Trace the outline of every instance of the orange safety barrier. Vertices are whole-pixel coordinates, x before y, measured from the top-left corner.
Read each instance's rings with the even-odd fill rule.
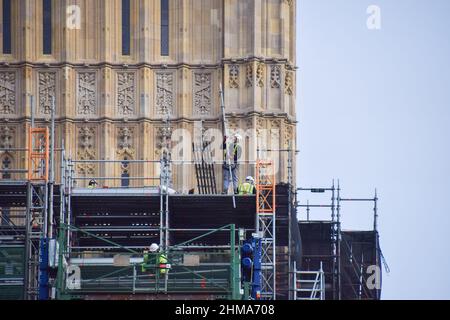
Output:
[[[256,198],[257,202],[257,214],[275,214],[275,202],[276,198],[275,185],[275,176],[273,163],[272,161],[258,160],[256,167],[256,186],[257,194]]]
[[[47,182],[49,173],[49,128],[29,128],[28,153],[28,181],[43,181]]]

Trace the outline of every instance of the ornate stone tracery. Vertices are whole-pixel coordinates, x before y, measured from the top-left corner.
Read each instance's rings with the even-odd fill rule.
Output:
[[[174,99],[173,86],[173,73],[157,73],[157,87],[156,110],[158,115],[168,115],[172,114],[173,110]]]
[[[78,139],[79,141],[78,146],[78,150],[77,155],[79,160],[92,160],[96,159],[96,154],[94,146],[95,134],[95,129],[90,127],[85,127],[79,128],[78,135]],[[95,174],[95,165],[92,163],[82,163],[77,165],[78,172],[85,175],[88,174]]]
[[[286,73],[285,80],[285,93],[288,95],[293,95],[293,76],[291,71],[287,71]]]
[[[230,65],[229,70],[229,84],[230,88],[239,88],[239,65],[235,64],[234,65]]]
[[[257,64],[256,75],[256,83],[258,87],[264,87],[265,70],[265,66],[263,63],[259,63]]]
[[[15,92],[16,90],[16,74],[13,72],[0,72],[0,114],[12,114],[15,112],[16,96]]]
[[[133,115],[135,111],[135,74],[132,72],[120,72],[117,74],[118,80],[117,96],[118,106],[118,114],[126,116]]]
[[[281,86],[281,77],[282,79],[281,70],[281,66],[279,65],[274,65],[272,66],[271,67],[271,87],[274,88],[280,88]]]
[[[202,116],[211,114],[212,102],[211,73],[194,73],[194,109],[196,115],[202,115]]]
[[[169,148],[170,148],[171,143],[172,129],[167,126],[163,126],[165,127],[161,127],[157,128],[156,133],[156,137],[155,154],[158,158],[159,157],[165,153],[170,154]]]
[[[80,72],[78,75],[78,81],[77,104],[77,113],[80,115],[92,115],[96,113],[97,92],[96,79],[96,72]]]
[[[52,72],[39,72],[38,76],[39,78],[39,113],[46,115],[50,115],[52,108],[52,99],[56,97],[56,73]]]
[[[128,127],[124,127],[119,129],[118,138],[118,148],[117,152],[122,158],[131,159],[135,156],[135,151],[132,145],[133,133],[133,129]]]
[[[4,149],[8,149],[12,148],[14,144],[13,140],[15,135],[15,129],[8,126],[3,126],[5,127],[1,127],[0,132],[0,148]]]
[[[249,88],[253,87],[254,80],[253,73],[253,63],[252,65],[251,63],[246,66],[246,87]]]

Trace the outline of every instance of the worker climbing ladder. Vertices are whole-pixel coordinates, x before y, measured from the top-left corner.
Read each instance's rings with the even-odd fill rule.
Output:
[[[275,214],[275,179],[273,161],[264,161],[258,160],[256,170],[256,184],[257,192],[256,201],[257,217],[256,222],[257,226],[257,230],[261,239],[261,274],[262,278],[261,295],[261,299],[268,300],[276,300],[276,263]]]

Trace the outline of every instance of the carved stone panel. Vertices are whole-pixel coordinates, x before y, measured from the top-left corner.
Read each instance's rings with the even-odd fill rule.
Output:
[[[252,87],[254,82],[253,73],[253,66],[252,64],[248,64],[246,67],[246,87],[248,88]]]
[[[56,73],[52,72],[38,72],[39,82],[39,112],[44,115],[50,115],[52,108],[52,100],[56,95]]]
[[[288,95],[293,95],[293,77],[292,72],[288,71],[286,72],[285,81],[285,93]]]
[[[118,114],[125,116],[133,115],[135,112],[136,97],[135,90],[135,74],[131,72],[121,72],[117,74],[118,85],[117,83],[117,92]]]
[[[132,140],[133,142],[133,136],[134,132],[133,128],[125,127],[123,127],[119,129],[118,136],[118,149],[117,151],[118,155],[124,158],[132,159],[133,158],[135,154],[135,149],[134,151]]]
[[[4,149],[8,149],[13,148],[14,144],[13,140],[15,135],[15,131],[14,128],[7,126],[5,126],[0,128],[0,148]]]
[[[257,86],[262,87],[264,87],[265,69],[265,65],[262,63],[258,63],[256,71],[256,82]]]
[[[239,65],[235,64],[236,65],[230,65],[229,70],[229,84],[230,88],[239,88]]]
[[[78,149],[77,156],[79,160],[92,160],[96,159],[95,144],[95,128],[85,126],[78,129]],[[83,174],[94,174],[95,170],[95,165],[92,163],[82,163],[77,165],[78,173]]]
[[[95,72],[81,72],[78,74],[77,97],[77,115],[92,115],[96,114],[97,94],[97,81]]]
[[[166,126],[162,127],[156,128],[156,136],[155,153],[156,157],[160,157],[164,155],[169,156],[170,156],[171,141],[172,131],[170,127]]]
[[[16,91],[16,74],[13,72],[0,72],[0,114],[11,114],[15,113],[16,97],[15,93]]]
[[[173,77],[173,73],[157,73],[156,76],[157,79],[156,84],[157,88],[156,97],[156,114],[164,116],[169,115],[173,113],[174,98]]]
[[[279,65],[275,65],[271,66],[271,88],[280,88],[281,86],[281,81],[282,77],[281,70],[281,66]]]
[[[210,73],[194,73],[194,111],[196,115],[200,115],[202,116],[206,115],[210,115],[212,110],[212,87],[211,78],[212,78]]]

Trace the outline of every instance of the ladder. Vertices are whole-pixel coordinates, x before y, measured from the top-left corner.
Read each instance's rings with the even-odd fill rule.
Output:
[[[294,282],[295,286],[293,290],[294,290],[294,300],[325,300],[325,278],[322,263],[320,263],[320,271],[296,271],[296,264],[294,261]]]
[[[217,188],[214,166],[211,156],[210,145],[201,139],[201,143],[194,143],[192,144],[194,159],[195,169],[197,181],[197,185],[199,194],[218,194]]]

